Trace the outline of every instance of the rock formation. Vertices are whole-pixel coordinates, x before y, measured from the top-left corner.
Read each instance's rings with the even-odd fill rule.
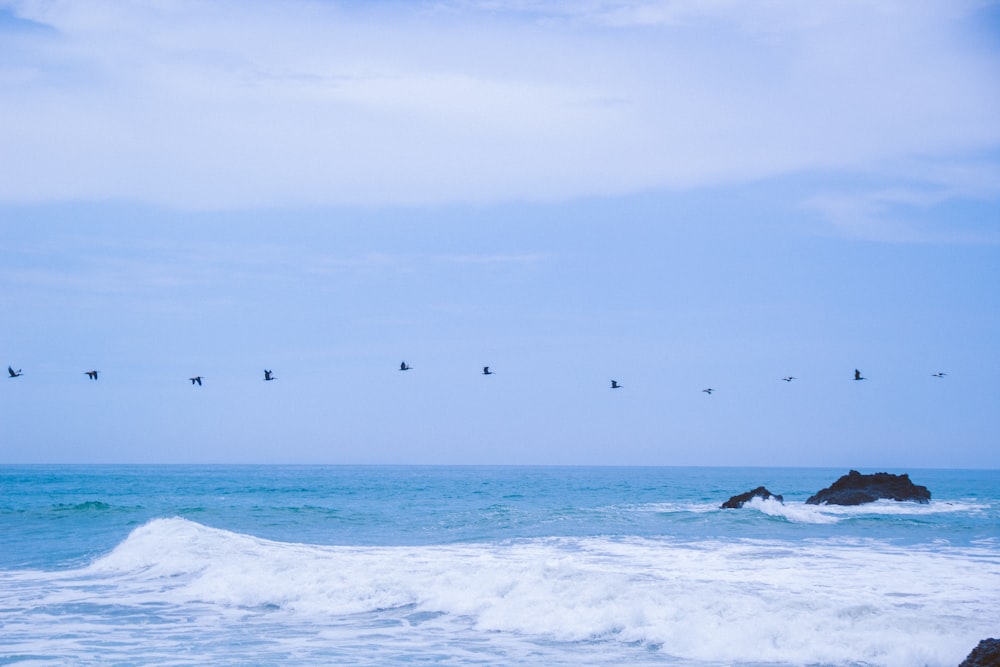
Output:
[[[997,667],[1000,663],[1000,640],[992,638],[982,640],[958,667]]]
[[[898,475],[881,472],[869,475],[864,475],[852,469],[848,475],[844,475],[831,485],[806,500],[806,504],[858,505],[875,501],[883,498],[899,501],[913,501],[923,503],[929,502],[931,495],[926,487],[913,484],[907,474]]]
[[[757,497],[765,499],[773,498],[780,502],[783,502],[783,496],[773,494],[762,485],[748,492],[738,495],[732,497],[727,501],[721,505],[721,508],[740,508],[752,499]]]

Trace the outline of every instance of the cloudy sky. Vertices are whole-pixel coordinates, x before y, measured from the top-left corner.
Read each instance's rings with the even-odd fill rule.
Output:
[[[785,2],[594,0],[430,1],[0,0],[0,308],[0,362],[25,374],[0,380],[0,462],[210,462],[705,465],[804,465],[870,467],[1000,467],[1000,4],[986,0]]]

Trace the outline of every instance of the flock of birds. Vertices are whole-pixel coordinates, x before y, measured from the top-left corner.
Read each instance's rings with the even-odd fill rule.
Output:
[[[23,371],[19,369],[15,371],[12,366],[8,366],[9,378],[16,378],[23,375]],[[202,386],[203,376],[198,375],[188,378],[192,385]],[[272,381],[276,379],[272,370],[264,369],[264,381]],[[98,380],[99,370],[91,370],[84,373],[91,380]],[[862,376],[860,370],[854,369],[854,381],[862,381],[868,379]],[[399,365],[399,371],[408,371],[413,368],[404,361]],[[623,387],[617,380],[612,379],[610,389],[619,389]],[[482,370],[482,375],[494,375],[489,366],[484,366]],[[790,375],[780,378],[784,381],[789,383],[798,378]],[[936,372],[931,376],[939,379],[945,377],[947,373],[941,372]],[[701,391],[711,396],[716,390],[710,387]]]

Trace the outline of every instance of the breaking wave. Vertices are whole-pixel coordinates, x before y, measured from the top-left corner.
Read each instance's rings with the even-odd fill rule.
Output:
[[[744,506],[770,516],[782,517],[792,522],[820,524],[836,523],[842,520],[864,518],[885,517],[926,517],[954,513],[977,513],[987,509],[986,505],[975,503],[933,501],[925,504],[912,502],[900,502],[889,500],[882,500],[857,506],[819,505],[791,502],[782,503],[772,498],[766,500],[754,498]]]
[[[53,619],[53,636],[72,637],[54,624],[87,623],[92,605],[129,610],[114,639],[128,645],[128,637],[139,634],[154,645],[179,637],[178,623],[207,632],[224,621],[271,624],[268,636],[286,634],[285,643],[305,641],[301,628],[311,627],[308,642],[360,642],[377,628],[381,649],[419,637],[447,637],[453,651],[487,641],[507,662],[516,661],[515,643],[601,646],[601,653],[643,664],[641,658],[655,656],[655,664],[743,664],[932,666],[956,664],[978,640],[994,631],[1000,600],[1000,556],[990,549],[905,549],[890,544],[796,543],[751,540],[687,542],[645,538],[537,538],[492,543],[398,547],[345,547],[275,542],[175,518],[155,520],[135,530],[111,552],[79,571],[6,575],[15,600],[4,600],[0,621],[16,643],[18,624]],[[840,520],[826,508],[756,501],[750,509],[795,521]],[[159,625],[142,617],[154,612],[173,621]],[[31,592],[36,578],[41,592]]]

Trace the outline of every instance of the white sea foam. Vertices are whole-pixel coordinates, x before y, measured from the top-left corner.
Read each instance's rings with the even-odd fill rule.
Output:
[[[656,656],[650,664],[740,664],[933,666],[956,665],[980,638],[994,634],[1000,622],[1000,555],[990,549],[905,549],[884,544],[851,545],[819,541],[802,544],[762,541],[680,543],[651,539],[552,538],[492,544],[413,547],[337,547],[282,543],[210,528],[183,519],[159,519],[135,530],[120,546],[85,569],[61,575],[36,573],[45,583],[36,588],[27,574],[0,582],[0,619],[16,653],[39,652],[25,624],[52,623],[49,650],[57,635],[72,644],[74,618],[80,635],[109,634],[109,643],[135,641],[136,636],[170,654],[169,643],[186,624],[202,633],[239,624],[272,623],[269,633],[292,651],[328,643],[330,651],[367,642],[373,652],[415,641],[448,643],[448,651],[491,649],[513,664],[518,641],[534,645],[599,646],[606,660],[610,651],[632,651],[631,662]],[[166,624],[163,631],[128,614],[150,608],[179,624]],[[124,624],[112,631],[98,619],[108,605],[122,610]],[[87,605],[104,609],[92,618]],[[759,511],[777,511],[764,502]]]
[[[713,513],[719,510],[719,503],[715,502],[703,502],[699,503],[681,502],[659,502],[655,503],[649,503],[638,506],[625,506],[618,508],[629,511],[644,512],[651,512],[667,514],[680,513],[702,514]]]
[[[898,517],[911,516],[916,517],[955,513],[966,513],[970,514],[982,512],[988,507],[982,504],[967,502],[948,502],[934,501],[929,503],[901,502],[889,500],[882,500],[855,506],[826,505],[828,504],[812,505],[799,502],[787,502],[783,503],[772,498],[767,499],[753,498],[743,507],[758,511],[769,516],[783,517],[789,521],[798,523],[829,524],[848,519],[885,516]]]
[[[743,508],[770,516],[783,518],[794,523],[825,524],[837,523],[845,519],[883,516],[900,517],[912,516],[916,517],[958,513],[973,515],[981,513],[989,509],[988,505],[972,501],[932,501],[928,503],[904,502],[881,500],[856,506],[822,505],[809,505],[799,501],[787,501],[783,503],[772,498],[764,499],[754,497]],[[701,515],[723,511],[718,502],[685,503],[679,502],[666,502],[616,508],[637,512],[686,513]]]
[[[780,517],[795,523],[828,524],[840,522],[840,517],[826,511],[823,507],[801,503],[783,503],[773,498],[764,499],[754,498],[744,505],[744,510],[755,510],[769,516]]]

